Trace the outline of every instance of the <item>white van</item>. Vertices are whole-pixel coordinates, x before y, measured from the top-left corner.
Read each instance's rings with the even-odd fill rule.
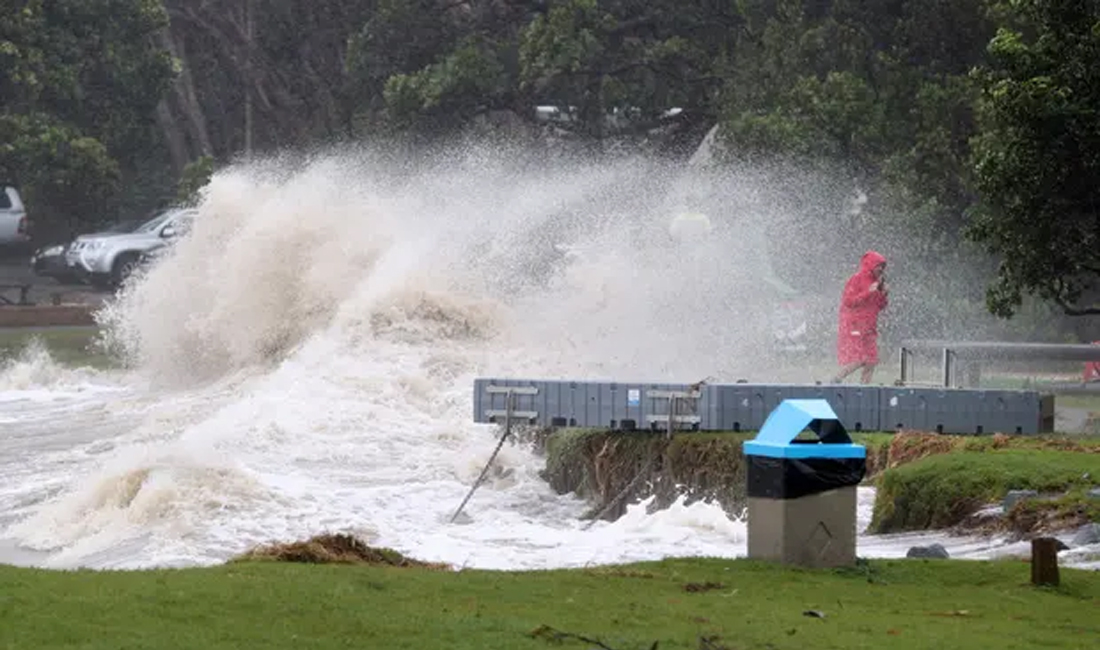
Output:
[[[9,185],[0,185],[0,246],[27,243],[30,239],[30,223],[26,214],[24,206],[19,193],[15,188]]]

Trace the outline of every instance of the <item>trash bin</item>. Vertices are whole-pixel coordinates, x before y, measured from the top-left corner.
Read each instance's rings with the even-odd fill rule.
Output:
[[[743,444],[743,452],[747,458],[748,532],[748,557],[807,567],[832,567],[854,565],[856,558],[857,485],[863,480],[866,469],[866,448],[853,442],[827,401],[823,399],[788,399],[780,403],[768,417],[757,436]],[[817,436],[816,440],[795,439],[808,428]]]

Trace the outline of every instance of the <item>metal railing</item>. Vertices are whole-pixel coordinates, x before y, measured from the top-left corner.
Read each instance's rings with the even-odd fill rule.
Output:
[[[30,284],[22,283],[16,284],[0,284],[0,305],[17,306],[29,306],[33,304],[29,301],[28,296],[31,286]],[[19,297],[14,301],[3,294],[12,290],[18,290]]]
[[[944,387],[959,387],[957,369],[959,361],[966,361],[970,374],[967,383],[974,384],[980,383],[981,363],[993,361],[1057,361],[1100,362],[1100,345],[1082,344],[1026,343],[989,341],[967,341],[924,339],[906,339],[899,349],[900,373],[899,384],[904,385],[917,385],[911,381],[914,352],[938,352],[941,360],[940,385]]]

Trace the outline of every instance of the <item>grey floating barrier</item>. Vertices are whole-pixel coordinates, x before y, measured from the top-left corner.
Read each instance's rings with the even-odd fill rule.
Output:
[[[866,473],[866,448],[853,442],[827,401],[823,399],[789,399],[781,402],[770,414],[756,437],[743,443],[742,449],[747,458],[748,530],[748,557],[807,567],[833,567],[854,565],[856,558],[856,539],[857,487]],[[795,439],[808,428],[816,434],[817,440]]]

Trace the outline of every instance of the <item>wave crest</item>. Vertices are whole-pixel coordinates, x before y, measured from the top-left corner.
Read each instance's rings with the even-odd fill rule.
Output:
[[[378,306],[371,315],[370,322],[372,331],[376,337],[413,344],[421,344],[439,341],[469,341],[490,339],[499,333],[497,310],[489,303],[464,299],[457,296],[424,291],[416,291],[401,294]]]

